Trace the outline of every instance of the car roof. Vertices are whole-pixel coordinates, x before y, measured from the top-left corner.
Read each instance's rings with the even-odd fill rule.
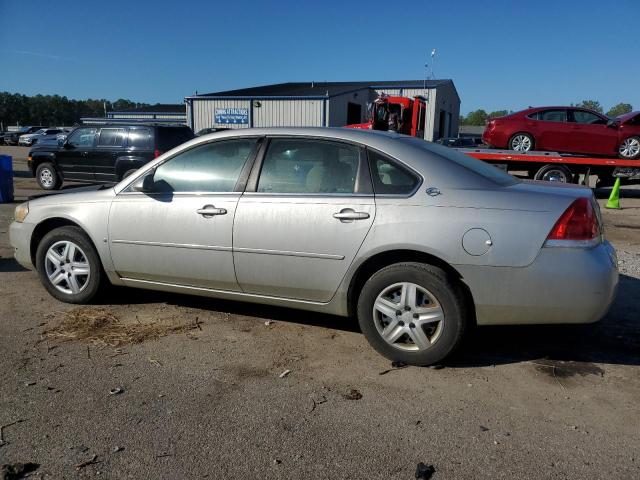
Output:
[[[450,160],[451,148],[413,137],[392,132],[338,127],[267,127],[265,128],[248,128],[234,129],[202,135],[177,147],[179,150],[185,149],[214,140],[231,139],[245,137],[273,136],[314,138],[332,141],[352,142],[389,156],[400,161],[437,185],[444,186],[461,187],[471,185],[489,188],[496,185],[491,183],[484,178],[461,166],[459,162],[454,162]],[[459,153],[467,161],[471,158]]]

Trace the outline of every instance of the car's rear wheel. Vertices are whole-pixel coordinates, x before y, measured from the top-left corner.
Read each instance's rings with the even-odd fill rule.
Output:
[[[533,138],[530,134],[524,133],[517,133],[510,138],[508,145],[510,149],[519,152],[523,153],[528,152],[533,150],[535,143]]]
[[[42,189],[47,190],[56,190],[60,188],[62,182],[52,163],[48,162],[43,163],[39,164],[36,170],[36,180],[38,184]]]
[[[624,139],[619,146],[618,151],[620,158],[629,160],[636,159],[640,157],[640,137],[636,136]]]
[[[553,182],[568,183],[573,183],[574,175],[566,166],[562,165],[557,165],[550,164],[542,166],[535,174],[533,179],[538,180]]]
[[[72,226],[58,227],[46,234],[38,246],[36,254],[36,267],[42,283],[51,295],[60,300],[69,303],[87,303],[97,294],[102,280],[102,271],[100,261],[97,253],[91,242],[80,228]]]
[[[357,312],[360,326],[365,336],[374,349],[384,356],[392,360],[420,366],[433,364],[441,361],[451,353],[460,343],[466,326],[466,306],[464,296],[459,285],[441,269],[430,265],[410,262],[390,265],[376,272],[365,284],[359,296]]]

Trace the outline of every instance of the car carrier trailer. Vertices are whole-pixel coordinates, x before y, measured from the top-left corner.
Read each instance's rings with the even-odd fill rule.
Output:
[[[627,160],[618,158],[581,156],[542,151],[519,152],[510,150],[476,149],[455,149],[463,153],[477,159],[491,163],[508,171],[527,171],[527,177],[538,180],[555,181],[567,183],[582,183],[588,186],[590,175],[598,175],[598,186],[609,186],[613,184],[616,177],[625,178],[627,183],[636,183],[640,178],[640,160]]]

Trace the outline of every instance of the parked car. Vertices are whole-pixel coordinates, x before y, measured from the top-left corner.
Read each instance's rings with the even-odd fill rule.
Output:
[[[18,206],[9,234],[17,261],[26,268],[36,268],[44,287],[57,299],[72,303],[89,303],[105,283],[247,301],[357,317],[367,339],[376,350],[390,359],[418,365],[437,363],[454,350],[470,325],[561,323],[590,323],[602,318],[612,302],[618,280],[616,253],[603,236],[599,209],[590,188],[521,181],[492,166],[445,147],[395,133],[338,128],[267,128],[234,130],[199,137],[159,157],[112,188],[41,197]]]
[[[46,190],[55,190],[61,187],[64,180],[72,180],[95,183],[116,183],[145,164],[169,150],[194,137],[192,130],[185,125],[175,126],[136,123],[131,125],[121,124],[94,126],[82,126],[75,129],[64,139],[36,146],[28,152],[28,165],[40,187]]]
[[[35,144],[44,139],[56,139],[58,135],[64,133],[64,130],[60,128],[51,128],[47,129],[41,129],[33,133],[29,134],[25,134],[20,136],[18,142],[19,145],[30,146]]]
[[[495,148],[506,148],[520,152],[526,152],[534,150],[606,156],[618,156],[624,159],[636,159],[640,157],[640,112],[635,112],[613,119],[591,110],[575,107],[538,107],[528,109],[505,116],[492,119],[487,123],[483,136],[484,142]]]
[[[34,133],[37,131],[47,127],[39,126],[24,126],[26,127],[21,127],[18,131],[14,132],[9,132],[4,135],[4,143],[7,145],[18,145],[18,140],[21,135],[26,134]]]
[[[437,139],[435,143],[449,147],[464,148],[474,148],[478,145],[475,139],[471,137],[444,137],[446,138]]]

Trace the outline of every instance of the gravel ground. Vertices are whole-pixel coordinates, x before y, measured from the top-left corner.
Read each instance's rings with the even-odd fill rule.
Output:
[[[141,343],[116,345],[105,335],[82,341],[63,341],[46,333],[79,313],[76,307],[55,301],[44,291],[34,273],[20,268],[11,257],[7,231],[14,205],[0,205],[0,423],[3,427],[0,463],[33,462],[39,464],[33,478],[190,478],[412,479],[419,461],[435,467],[433,478],[640,479],[640,332],[637,303],[640,296],[640,202],[635,190],[626,190],[621,211],[603,211],[607,236],[618,249],[622,277],[618,297],[609,314],[598,324],[579,326],[486,327],[470,336],[460,353],[440,369],[414,368],[394,369],[370,348],[352,320],[297,311],[138,290],[113,290],[100,305],[80,312],[97,318],[107,312],[130,332],[133,327],[150,323],[192,326],[159,338],[140,338]],[[18,199],[39,192],[18,159],[16,181]]]

